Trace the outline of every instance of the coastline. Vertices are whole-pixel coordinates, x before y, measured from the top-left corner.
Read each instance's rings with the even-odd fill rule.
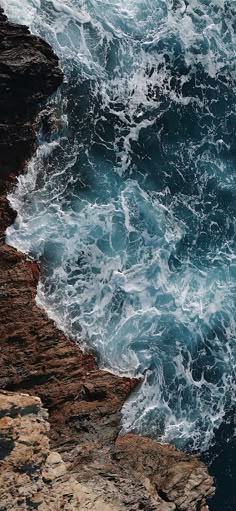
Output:
[[[37,285],[41,269],[25,255],[5,244],[4,234],[7,227],[14,221],[16,214],[11,209],[5,196],[16,183],[16,175],[22,171],[36,149],[36,116],[43,101],[55,90],[62,80],[62,74],[58,66],[58,60],[47,43],[29,33],[26,27],[10,24],[0,10],[0,83],[2,112],[0,125],[1,149],[0,244],[0,286],[1,342],[2,356],[0,364],[0,389],[9,392],[26,393],[40,398],[49,415],[50,430],[48,434],[52,447],[60,452],[69,472],[78,481],[95,489],[98,496],[111,505],[113,510],[182,511],[203,511],[207,509],[205,498],[213,494],[213,481],[204,465],[195,457],[179,452],[173,446],[161,445],[151,439],[132,434],[119,438],[121,410],[124,402],[137,384],[136,380],[116,376],[98,369],[94,356],[82,352],[76,344],[64,336],[42,310],[38,309],[35,303]],[[6,83],[2,70],[4,66],[4,44],[11,56],[10,69],[14,70]],[[19,54],[27,43],[32,48],[21,76],[22,64]],[[17,77],[23,76],[27,87],[21,88],[21,97],[17,97]],[[8,48],[9,37],[11,44]]]

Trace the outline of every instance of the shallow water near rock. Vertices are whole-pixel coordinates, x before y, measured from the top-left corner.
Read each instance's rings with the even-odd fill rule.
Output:
[[[32,31],[44,37],[53,47],[60,58],[67,81],[52,101],[60,121],[59,132],[49,138],[39,132],[39,149],[10,199],[18,214],[16,222],[8,231],[8,242],[40,260],[43,269],[37,300],[69,335],[97,351],[100,365],[119,374],[144,375],[144,382],[128,401],[123,410],[123,430],[151,435],[163,442],[173,442],[181,449],[207,453],[219,478],[224,463],[230,463],[228,481],[235,477],[235,468],[227,453],[228,446],[233,444],[234,431],[236,346],[235,341],[235,278],[236,272],[235,197],[235,96],[236,84],[235,61],[235,3],[231,1],[125,1],[33,0],[8,0],[1,3],[10,19],[29,25]],[[235,510],[235,501],[230,482],[227,505],[219,492],[211,510]]]

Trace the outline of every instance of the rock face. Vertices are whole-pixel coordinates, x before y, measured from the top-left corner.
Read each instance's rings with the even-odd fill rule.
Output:
[[[48,44],[41,39],[31,35],[27,27],[9,23],[0,7],[0,153],[1,177],[6,176],[10,173],[20,169],[24,162],[32,155],[36,146],[36,136],[32,122],[37,111],[39,104],[55,91],[62,81],[63,74],[58,65],[58,59]]]
[[[211,489],[211,483],[204,466],[194,459],[177,452],[169,446],[162,446],[147,438],[141,438],[136,435],[127,435],[116,442],[108,464],[103,465],[97,460],[90,469],[89,478],[87,474],[79,475],[79,470],[73,475],[69,472],[59,453],[50,450],[48,435],[50,429],[47,420],[48,415],[39,398],[20,393],[0,392],[0,469],[1,511],[37,509],[39,511],[80,510],[107,511],[158,510],[163,511],[186,510],[191,511],[196,509],[196,495],[199,500]],[[86,467],[82,466],[80,472],[86,472]]]
[[[4,229],[14,221],[15,216],[6,199],[6,192],[14,183],[14,175],[22,169],[23,163],[34,150],[35,142],[34,119],[39,103],[61,82],[61,75],[56,58],[48,45],[30,35],[26,28],[9,24],[0,12],[0,89],[7,102],[16,93],[16,116],[13,111],[8,130],[9,118],[0,113],[0,167],[3,172],[0,201],[0,288],[0,387],[8,393],[1,395],[0,406],[2,419],[1,426],[2,464],[1,506],[8,511],[20,509],[59,510],[90,509],[96,511],[137,511],[142,509],[148,511],[200,511],[205,509],[205,499],[213,493],[213,482],[205,466],[194,457],[186,455],[169,446],[162,446],[152,440],[134,434],[119,438],[121,408],[125,400],[138,382],[127,378],[121,378],[98,369],[93,355],[83,353],[76,344],[67,339],[35,304],[36,289],[40,271],[36,263],[4,243]],[[39,399],[34,398],[39,396],[48,411],[49,431]],[[19,92],[15,82],[24,75],[24,91]],[[64,463],[58,454],[49,455],[48,435],[53,449],[61,453]],[[21,93],[26,110],[17,109]],[[60,492],[62,483],[67,485],[65,501]],[[38,495],[41,490],[46,493],[42,498]],[[7,472],[9,476],[9,492],[7,488]],[[48,74],[43,83],[45,69]],[[22,397],[19,392],[31,395]],[[65,472],[65,462],[70,475]],[[68,483],[68,477],[72,478],[73,482]],[[8,392],[18,392],[15,396]],[[24,139],[19,142],[23,132]]]
[[[91,509],[95,511],[113,511],[117,509],[108,505],[92,490],[79,483],[69,474],[61,457],[57,452],[50,451],[48,437],[49,425],[47,421],[47,412],[42,407],[40,399],[23,394],[15,394],[0,392],[0,469],[1,511],[19,510],[26,510],[35,509],[39,511],[85,511]]]

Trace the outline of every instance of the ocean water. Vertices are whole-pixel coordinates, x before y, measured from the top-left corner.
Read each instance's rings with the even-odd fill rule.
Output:
[[[236,140],[235,136],[236,118],[235,106],[236,78],[236,1],[230,0],[2,0],[2,4],[11,20],[27,24],[33,32],[42,36],[51,44],[59,57],[65,74],[65,83],[50,101],[59,120],[57,133],[47,136],[39,132],[39,149],[9,200],[18,213],[15,224],[8,229],[7,238],[9,243],[40,261],[43,273],[38,287],[37,301],[64,331],[86,348],[96,352],[100,366],[119,374],[143,376],[143,382],[123,407],[122,430],[151,435],[162,442],[173,442],[178,448],[200,453],[205,457],[217,479],[218,493],[210,505],[212,511],[236,511],[236,497],[233,487],[236,468],[235,455],[236,325]]]

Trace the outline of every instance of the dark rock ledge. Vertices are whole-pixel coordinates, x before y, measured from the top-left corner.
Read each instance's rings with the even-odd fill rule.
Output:
[[[35,303],[36,288],[40,271],[36,263],[3,242],[5,229],[16,218],[6,199],[6,192],[15,184],[16,177],[36,149],[35,121],[36,115],[44,100],[55,90],[62,80],[62,73],[58,65],[58,60],[49,45],[37,37],[31,35],[26,27],[9,23],[0,8],[0,222],[0,344],[1,348],[0,371],[0,386],[3,391],[0,401],[0,448],[1,492],[1,509],[5,511],[26,509],[51,510],[66,510],[127,511],[203,511],[207,509],[205,499],[214,493],[213,482],[204,465],[195,457],[176,451],[173,447],[159,444],[151,439],[132,434],[118,438],[122,405],[137,382],[128,378],[118,377],[98,369],[94,357],[84,353],[58,330],[55,325]],[[38,396],[47,409],[50,426],[48,430],[40,403],[34,396]],[[47,430],[52,448],[59,451],[64,461],[55,453],[49,454],[46,436]],[[51,486],[44,496],[44,483],[49,481]],[[60,486],[61,476],[67,488]],[[69,476],[65,476],[65,461]],[[32,397],[22,396],[22,391]]]

